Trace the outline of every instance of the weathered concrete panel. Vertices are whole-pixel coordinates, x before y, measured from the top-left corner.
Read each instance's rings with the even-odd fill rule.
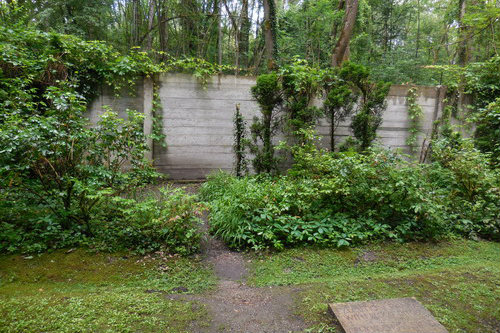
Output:
[[[252,97],[250,89],[255,83],[255,77],[240,77],[229,75],[214,76],[208,80],[208,84],[204,88],[194,76],[185,74],[164,74],[159,77],[159,94],[163,110],[163,123],[168,149],[155,145],[153,151],[154,164],[160,172],[168,173],[172,179],[194,179],[203,178],[209,173],[218,169],[229,170],[233,168],[234,155],[232,151],[233,139],[233,118],[236,104],[240,104],[240,110],[250,126],[253,116],[258,115],[258,106]],[[386,146],[408,152],[409,148],[405,143],[410,125],[407,110],[407,95],[409,86],[393,85],[390,90],[387,100],[387,108],[384,113],[383,120],[378,132],[378,141]],[[151,86],[140,82],[137,88],[137,97],[124,94],[118,99],[105,89],[100,96],[90,107],[90,118],[96,120],[104,105],[109,105],[116,110],[123,112],[127,108],[150,113]],[[422,106],[424,115],[421,124],[421,131],[429,136],[434,121],[441,111],[443,94],[435,87],[418,87],[419,95],[417,102]],[[335,138],[338,144],[352,134],[349,119],[337,127]],[[322,136],[321,145],[328,148],[330,128],[326,119],[321,119],[316,130]],[[150,130],[151,122],[145,123],[145,130]],[[318,100],[314,103],[320,107],[322,101]],[[417,145],[422,145],[420,140]]]

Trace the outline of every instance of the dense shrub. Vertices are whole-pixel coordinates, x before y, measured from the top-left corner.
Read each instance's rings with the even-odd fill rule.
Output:
[[[432,159],[451,174],[444,178],[439,174],[431,180],[448,191],[447,202],[448,217],[459,231],[465,234],[476,234],[482,237],[500,240],[500,169],[491,169],[489,155],[482,153],[474,147],[474,141],[467,139],[462,139],[456,135],[449,138],[434,142]]]
[[[0,208],[0,218],[2,222],[0,230],[0,252],[39,252],[54,248],[67,247],[85,245],[98,250],[113,251],[130,250],[141,253],[159,250],[186,255],[198,251],[200,243],[200,235],[198,231],[199,215],[202,208],[196,201],[194,196],[187,195],[182,189],[163,188],[156,196],[150,196],[140,200],[115,196],[109,196],[101,200],[93,212],[89,223],[93,232],[91,237],[82,226],[74,225],[67,230],[61,225],[61,221],[43,206],[35,206],[27,200],[20,198],[16,200],[2,201]]]
[[[95,214],[92,220],[96,230],[96,246],[110,250],[123,249],[131,249],[141,252],[147,252],[161,250],[184,255],[193,253],[199,250],[200,233],[198,232],[199,216],[202,209],[201,205],[195,201],[195,196],[188,195],[181,189],[167,188],[160,189],[159,194],[142,200],[128,199],[117,197],[110,197]]]
[[[153,74],[159,69],[145,53],[133,51],[128,55],[121,55],[106,43],[84,41],[73,36],[42,32],[18,26],[6,27],[1,22],[0,28],[0,251],[40,252],[48,249],[87,244],[111,250],[129,248],[139,251],[150,251],[163,248],[176,253],[189,254],[198,248],[198,236],[194,233],[196,207],[192,199],[179,192],[165,193],[161,199],[140,201],[124,199],[130,192],[158,178],[150,162],[144,159],[147,148],[143,127],[143,114],[130,110],[124,120],[111,110],[105,110],[96,124],[91,125],[85,114],[87,105],[99,84],[110,84],[117,88],[127,85],[132,86],[140,76]]]
[[[257,79],[256,85],[251,88],[252,95],[259,105],[260,109],[260,117],[254,116],[252,124],[250,128],[252,140],[248,144],[250,151],[254,156],[252,163],[254,168],[257,173],[265,172],[267,173],[276,172],[278,165],[278,159],[275,155],[275,148],[273,142],[273,138],[278,130],[279,123],[278,108],[282,102],[279,78],[276,73],[260,75]]]
[[[392,239],[400,241],[438,238],[453,233],[468,235],[472,233],[491,238],[498,238],[500,207],[493,202],[500,202],[498,190],[498,179],[491,173],[476,181],[478,193],[471,196],[461,186],[470,182],[458,169],[474,167],[460,164],[463,159],[457,158],[452,165],[437,162],[432,164],[411,164],[402,157],[388,151],[373,149],[368,154],[346,153],[333,154],[316,149],[314,143],[292,148],[295,164],[286,176],[275,177],[265,176],[249,177],[238,179],[222,173],[211,176],[201,190],[202,197],[211,203],[211,226],[214,232],[233,248],[251,247],[257,249],[271,247],[279,249],[288,246],[312,244],[342,246],[380,239]],[[464,157],[478,153],[463,151]],[[475,200],[479,198],[485,201],[480,204]],[[477,172],[488,172],[481,167]],[[488,213],[477,209],[489,209]]]

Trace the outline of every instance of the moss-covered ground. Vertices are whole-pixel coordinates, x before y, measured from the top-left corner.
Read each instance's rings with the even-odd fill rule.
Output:
[[[342,250],[318,249],[293,249],[270,255],[250,255],[253,268],[249,282],[256,286],[289,285],[301,286],[301,292],[298,301],[298,314],[303,315],[310,326],[315,327],[311,331],[332,331],[332,317],[327,312],[327,303],[355,301],[402,297],[415,297],[430,310],[439,321],[451,332],[500,332],[500,244],[496,243],[457,240],[448,242],[371,245],[359,248]]]
[[[214,274],[195,259],[171,258],[158,255],[153,259],[126,255],[89,253],[83,250],[77,250],[70,253],[59,251],[38,256],[0,256],[0,332],[187,332],[192,322],[202,320],[207,316],[204,306],[196,303],[177,300],[169,300],[163,293],[176,292],[200,293],[214,286],[215,280]]]
[[[203,299],[209,299],[216,282],[215,273],[196,257],[180,258],[157,255],[155,259],[132,256],[128,254],[94,254],[81,249],[71,252],[59,251],[31,257],[17,255],[0,257],[0,332],[194,332],[211,320]],[[296,313],[305,319],[312,332],[335,332],[331,317],[327,312],[327,303],[399,297],[417,297],[450,332],[498,332],[500,328],[500,243],[457,240],[437,243],[381,244],[343,250],[327,249],[292,249],[277,253],[261,254],[249,253],[245,255],[249,270],[248,284],[255,287],[289,285],[291,290],[300,290],[296,300]],[[192,301],[168,297],[167,293],[191,293],[201,296],[191,298],[202,301]]]

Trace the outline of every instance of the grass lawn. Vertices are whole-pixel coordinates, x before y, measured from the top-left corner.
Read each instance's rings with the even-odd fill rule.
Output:
[[[275,254],[258,256],[253,254],[248,256],[252,259],[252,274],[248,281],[255,286],[290,285],[298,285],[302,289],[299,299],[299,314],[303,315],[315,331],[331,331],[326,328],[332,324],[331,316],[327,312],[326,303],[355,301],[402,297],[415,297],[427,307],[450,332],[500,332],[500,243],[465,241],[461,240],[434,244],[426,243],[372,245],[354,249],[339,250],[321,249],[294,249]]]
[[[63,250],[26,259],[22,256],[0,256],[0,332],[186,332],[193,321],[207,316],[204,306],[193,302],[167,300],[160,291],[190,292],[200,293],[213,287],[215,280],[213,273],[202,266],[199,261],[179,258],[144,260],[131,256],[87,253],[83,249],[66,254]]]

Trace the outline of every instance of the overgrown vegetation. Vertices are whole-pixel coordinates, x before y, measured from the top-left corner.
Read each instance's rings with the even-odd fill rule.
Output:
[[[278,167],[278,158],[275,154],[275,145],[273,138],[279,128],[280,121],[279,116],[279,107],[283,101],[280,87],[279,76],[275,73],[261,75],[257,79],[256,85],[252,87],[251,93],[259,105],[261,117],[254,117],[251,127],[252,142],[249,145],[250,152],[254,155],[253,162],[253,167],[257,173],[265,172],[268,173],[276,172]]]
[[[330,150],[333,152],[336,146],[335,137],[336,130],[341,122],[351,115],[358,97],[354,92],[346,80],[338,75],[338,70],[334,70],[330,75],[325,75],[324,82],[324,91],[325,99],[323,105],[325,115],[329,122],[330,128]]]
[[[379,81],[374,81],[371,76],[369,69],[363,66],[348,62],[342,68],[340,74],[346,80],[352,84],[359,94],[359,99],[356,112],[352,119],[351,126],[355,137],[360,150],[364,150],[370,147],[376,136],[376,132],[382,121],[382,114],[386,107],[386,100],[390,87],[390,83]]]
[[[144,158],[147,147],[143,129],[143,115],[130,109],[126,115],[119,115],[108,107],[92,127],[85,114],[87,105],[99,84],[107,84],[117,89],[134,85],[141,76],[151,76],[165,66],[155,65],[145,53],[134,51],[127,55],[121,55],[105,43],[84,41],[72,36],[41,32],[18,26],[8,27],[1,25],[0,30],[0,106],[2,110],[0,117],[0,230],[0,251],[40,252],[48,249],[85,244],[111,250],[132,249],[142,252],[163,249],[178,253],[189,254],[198,249],[198,238],[195,234],[198,207],[191,198],[180,192],[167,190],[160,199],[134,200],[132,191],[159,178],[149,162]],[[158,128],[151,139],[160,139],[162,134]],[[155,110],[159,107],[155,100]]]
[[[266,248],[282,249],[286,247],[311,244],[341,247],[375,240],[390,239],[399,241],[436,239],[455,234],[500,239],[500,199],[498,171],[489,169],[487,157],[472,147],[470,141],[458,139],[455,143],[440,141],[435,144],[434,162],[430,164],[419,164],[408,162],[402,157],[388,151],[375,148],[363,154],[353,153],[331,153],[318,149],[312,132],[304,131],[309,143],[291,147],[295,163],[286,175],[277,177],[262,176],[237,179],[224,173],[211,176],[202,188],[202,196],[210,203],[212,231],[232,247],[261,249]]]
[[[234,121],[234,127],[233,132],[234,140],[233,149],[235,156],[235,176],[239,177],[248,173],[248,168],[246,156],[246,147],[249,143],[247,137],[246,126],[246,122],[243,116],[240,111],[240,106],[241,105],[237,104],[233,121]]]
[[[289,144],[303,144],[308,140],[304,135],[308,129],[315,127],[321,118],[326,117],[330,125],[330,150],[335,151],[335,131],[340,122],[351,116],[353,133],[356,139],[349,138],[342,148],[358,151],[364,151],[372,145],[376,138],[376,132],[382,120],[382,114],[386,107],[385,99],[389,91],[390,83],[372,80],[369,68],[348,62],[341,67],[326,69],[310,66],[305,60],[295,59],[292,63],[281,68],[278,72],[259,75],[256,84],[252,89],[252,93],[260,107],[261,117],[255,117],[251,127],[252,141],[245,144],[245,140],[241,140],[241,131],[235,131],[235,142],[239,143],[240,150],[235,154],[238,161],[242,149],[248,148],[253,157],[253,166],[256,173],[278,173],[280,162],[286,160],[286,156],[276,153],[276,135],[281,132]],[[321,97],[325,98],[322,109],[315,104]]]

